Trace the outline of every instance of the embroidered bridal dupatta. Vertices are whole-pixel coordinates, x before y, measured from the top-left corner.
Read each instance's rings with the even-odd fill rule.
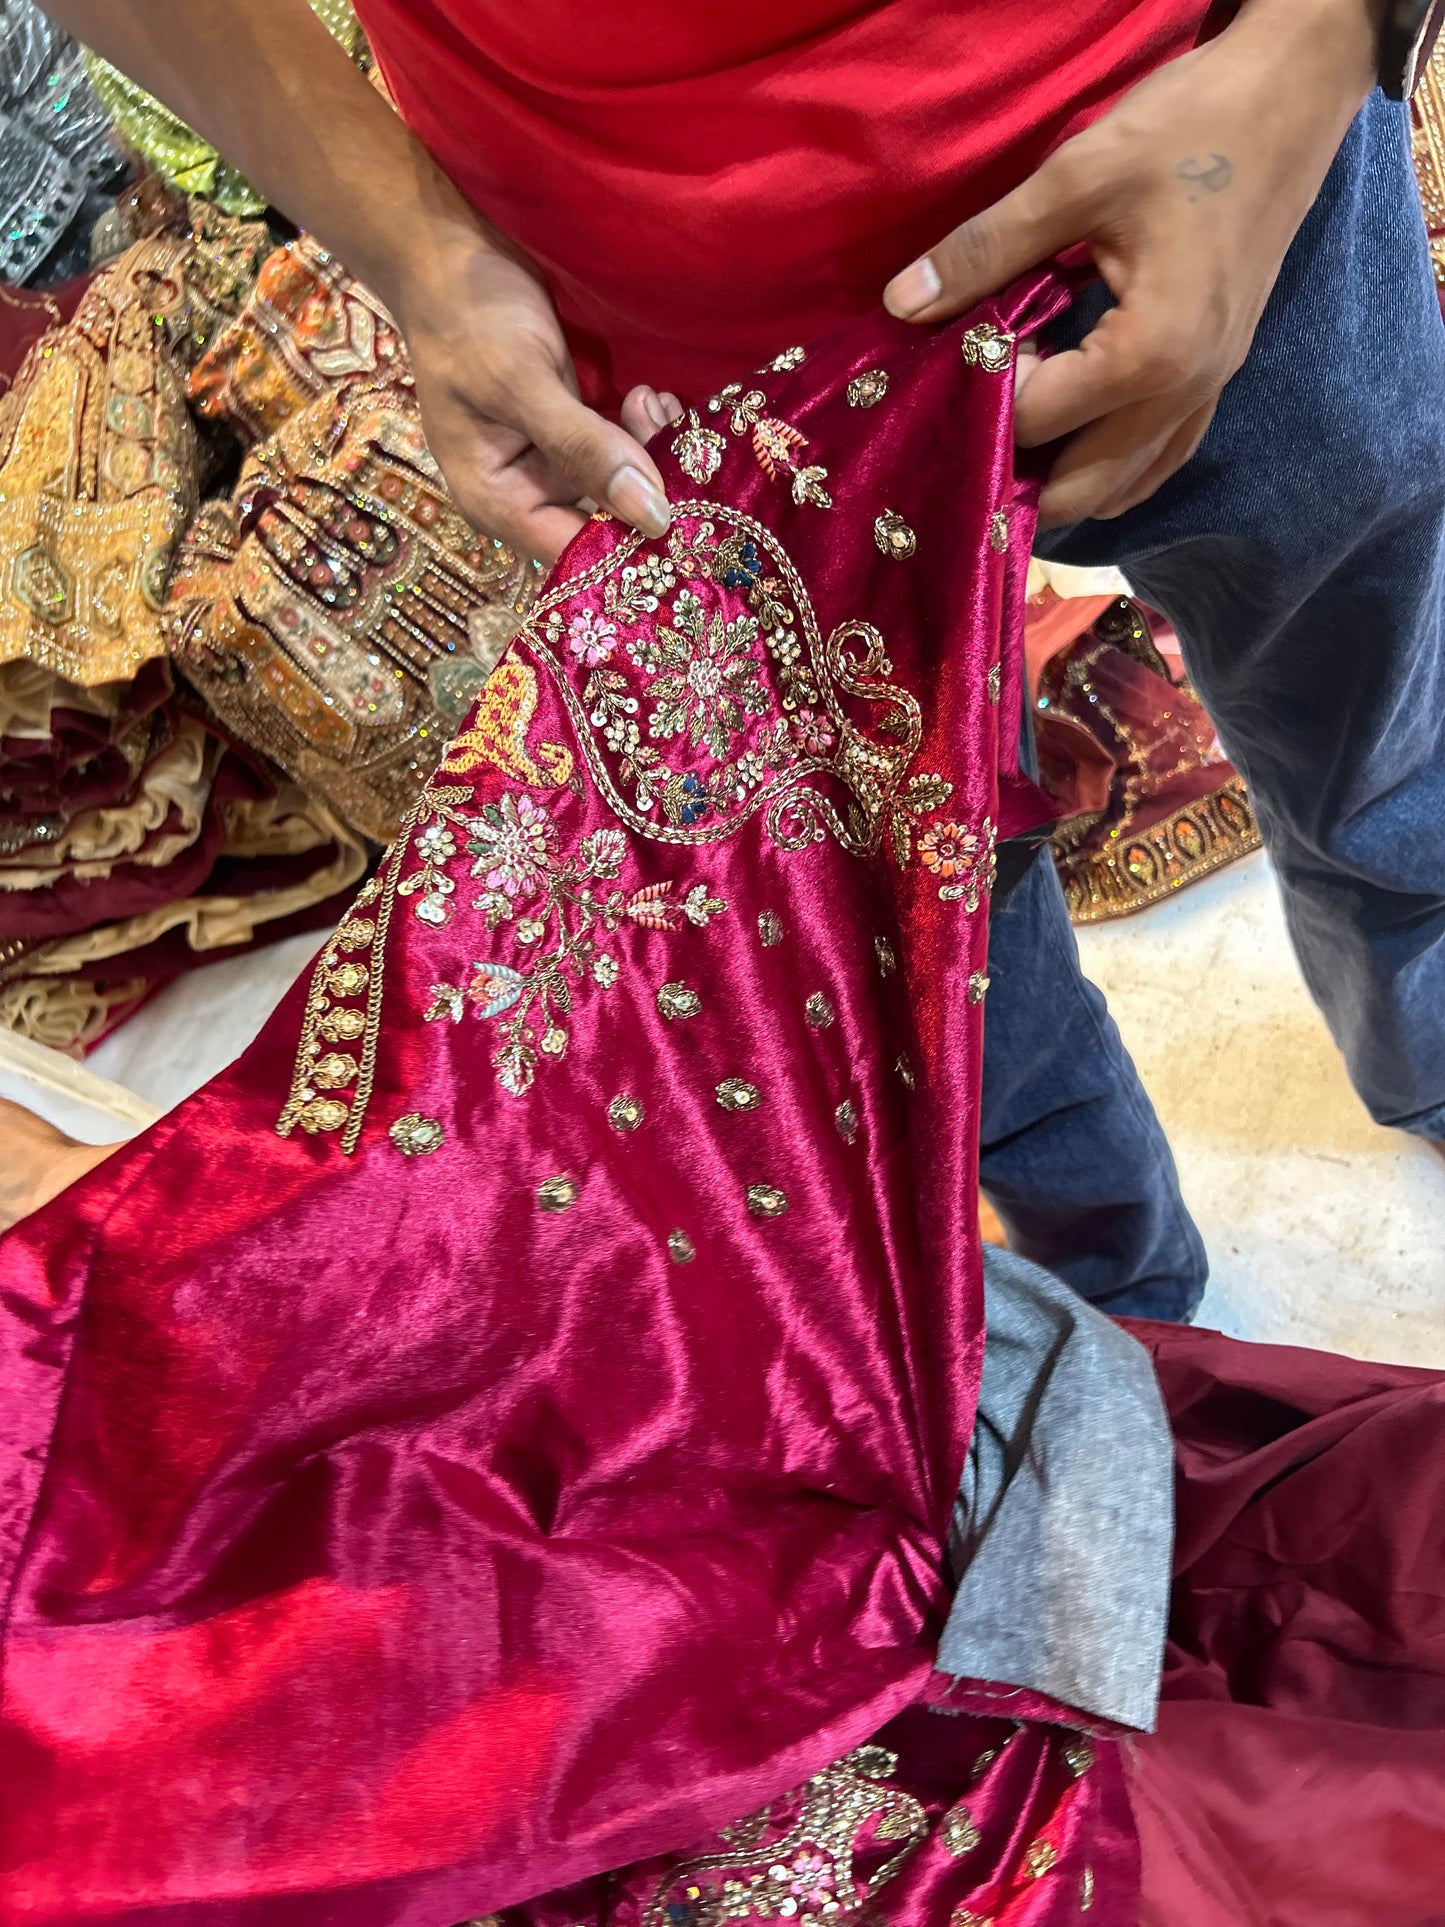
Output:
[[[299,990],[232,1069],[1,1245],[5,1631],[0,1910],[12,1921],[445,1923],[529,1900],[648,1856],[672,1855],[801,1788],[655,1904],[649,1920],[677,1927],[740,1881],[780,1917],[824,1922],[891,1871],[903,1916],[1027,1920],[1126,1920],[1136,1872],[1116,1748],[1095,1764],[1077,1729],[1013,1726],[1072,1717],[1038,1697],[951,1682],[932,1667],[945,1607],[945,1535],[970,1432],[983,1342],[974,1159],[988,896],[1018,702],[1016,642],[1034,512],[1011,450],[1013,336],[1046,320],[1056,297],[1043,279],[934,335],[878,318],[727,387],[656,444],[676,511],[669,537],[652,543],[598,516],[567,551],[399,838]]]

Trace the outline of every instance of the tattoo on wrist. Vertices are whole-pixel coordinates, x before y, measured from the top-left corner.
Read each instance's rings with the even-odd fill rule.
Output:
[[[1174,171],[1177,178],[1192,189],[1188,197],[1191,203],[1197,201],[1200,191],[1210,194],[1220,194],[1231,185],[1234,173],[1233,167],[1228,157],[1220,153],[1212,153],[1205,159],[1191,157],[1176,164]]]

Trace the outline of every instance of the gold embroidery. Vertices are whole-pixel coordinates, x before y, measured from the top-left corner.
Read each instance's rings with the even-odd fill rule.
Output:
[[[518,781],[539,787],[558,786],[568,783],[573,771],[573,754],[563,745],[543,742],[532,757],[527,750],[527,736],[538,701],[537,673],[528,661],[515,654],[498,664],[480,695],[470,727],[455,737],[438,772],[438,780],[471,772],[481,766],[490,766]]]
[[[746,1195],[746,1202],[749,1212],[760,1218],[771,1219],[779,1217],[788,1210],[788,1200],[780,1188],[764,1183],[749,1186]]]
[[[848,383],[846,394],[849,406],[866,409],[873,407],[887,395],[890,377],[885,369],[866,370]]]
[[[875,545],[884,556],[897,560],[907,560],[916,553],[917,541],[915,532],[896,511],[888,510],[879,515],[874,524]]]
[[[781,920],[773,911],[764,911],[759,914],[758,925],[760,940],[765,947],[774,947],[783,940],[784,932]]]
[[[767,395],[760,389],[744,390],[742,383],[728,383],[707,405],[709,413],[726,415],[728,428],[735,437],[749,436],[755,458],[771,481],[784,472],[790,477],[793,502],[831,508],[831,498],[824,485],[829,472],[823,466],[797,466],[794,452],[808,445],[808,438],[793,425],[763,412],[768,407]],[[692,479],[705,485],[720,464],[723,437],[701,427],[695,411],[689,411],[682,430],[672,444],[674,454]],[[772,367],[781,373],[782,356]]]
[[[1062,1750],[1063,1758],[1072,1774],[1077,1778],[1081,1777],[1091,1770],[1095,1759],[1093,1745],[1086,1736],[1080,1735],[1065,1743]]]
[[[612,1125],[620,1131],[629,1132],[637,1129],[645,1117],[645,1108],[641,1101],[629,1095],[623,1094],[613,1098],[608,1107],[608,1118]]]
[[[972,1852],[980,1843],[981,1835],[968,1808],[959,1804],[944,1817],[941,1828],[941,1836],[944,1846],[951,1855],[962,1857]]]
[[[1002,670],[1000,664],[994,664],[989,668],[987,676],[987,692],[989,703],[997,705],[1001,697],[1001,680]]]
[[[701,1008],[701,999],[696,991],[681,983],[666,983],[657,992],[657,1004],[662,1015],[668,1020],[686,1019],[696,1016]]]
[[[728,1847],[681,1863],[657,1885],[642,1915],[642,1927],[722,1927],[749,1920],[792,1920],[799,1927],[816,1927],[865,1912],[926,1836],[929,1825],[922,1805],[899,1788],[884,1784],[896,1770],[896,1757],[880,1747],[863,1747],[723,1835]],[[897,1843],[897,1848],[865,1882],[856,1873],[853,1854],[867,1842]]]
[[[734,1112],[747,1112],[757,1109],[761,1101],[761,1094],[757,1086],[739,1078],[727,1078],[716,1086],[716,1099],[723,1109]]]
[[[994,512],[990,522],[989,535],[990,546],[994,552],[1001,554],[1006,552],[1009,544],[1009,520],[1006,513],[1002,510]]]
[[[337,1052],[332,1052],[320,1058],[312,1068],[312,1081],[318,1088],[332,1090],[344,1087],[354,1081],[358,1074],[359,1067],[355,1059]]]
[[[968,998],[971,1004],[979,1004],[984,1001],[991,980],[983,971],[975,971],[970,974],[967,989]]]
[[[833,1024],[835,1017],[834,1009],[829,999],[819,991],[808,996],[805,1005],[805,1014],[808,1024],[814,1028],[821,1029],[829,1027]]]
[[[667,1247],[672,1261],[678,1264],[686,1264],[692,1262],[696,1255],[694,1243],[685,1231],[675,1229],[668,1234]]]
[[[1024,1871],[1027,1877],[1034,1879],[1042,1878],[1054,1869],[1059,1859],[1058,1849],[1052,1842],[1040,1839],[1032,1843],[1025,1854]]]
[[[961,901],[969,914],[978,911],[981,900],[991,890],[996,860],[995,850],[996,830],[991,819],[986,818],[981,831],[977,833],[956,822],[946,822],[932,827],[919,839],[918,854],[923,865],[939,883],[939,897],[945,901]]]
[[[835,1109],[835,1123],[840,1134],[846,1143],[852,1144],[857,1137],[859,1126],[859,1115],[857,1107],[852,1100],[844,1100]]]
[[[1095,1890],[1095,1877],[1092,1867],[1085,1867],[1081,1881],[1080,1912],[1090,1912],[1093,1906]]]
[[[951,1917],[951,1927],[995,1927],[994,1917],[979,1915],[966,1906],[961,1905],[955,1909]]]
[[[989,373],[1002,373],[1012,365],[1016,338],[990,323],[978,323],[963,333],[961,340],[961,350],[966,365],[979,367]]]
[[[543,1181],[538,1187],[537,1198],[540,1208],[547,1213],[562,1213],[571,1208],[577,1201],[580,1194],[580,1188],[575,1178],[567,1174],[559,1174]]]
[[[879,935],[874,938],[874,946],[881,974],[886,977],[896,969],[897,961],[892,945],[886,937]]]
[[[916,1077],[907,1055],[901,1055],[896,1059],[895,1068],[906,1089],[913,1091],[916,1087]]]
[[[409,1113],[396,1120],[389,1130],[390,1140],[403,1155],[411,1157],[429,1154],[440,1148],[445,1138],[444,1129],[438,1120],[416,1113]]]

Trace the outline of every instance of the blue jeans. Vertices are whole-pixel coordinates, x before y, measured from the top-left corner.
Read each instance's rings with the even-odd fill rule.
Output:
[[[1085,523],[1041,537],[1041,553],[1072,564],[1117,564],[1178,629],[1188,671],[1251,795],[1281,884],[1290,934],[1306,979],[1332,1030],[1359,1093],[1379,1123],[1445,1138],[1445,658],[1440,621],[1445,564],[1445,343],[1411,168],[1406,111],[1375,95],[1360,114],[1288,256],[1244,367],[1229,384],[1199,452],[1147,502],[1114,521]],[[1093,994],[1079,988],[1054,891],[1037,878],[999,917],[993,943],[983,1111],[984,1181],[1023,1250],[1111,1310],[1185,1316],[1202,1287],[1202,1263],[1156,1119]],[[1109,297],[1093,290],[1064,323],[1064,344],[1088,331]],[[1035,999],[1012,998],[1004,987],[1033,974]],[[1113,1199],[1113,1225],[1101,1221],[1094,1198]]]

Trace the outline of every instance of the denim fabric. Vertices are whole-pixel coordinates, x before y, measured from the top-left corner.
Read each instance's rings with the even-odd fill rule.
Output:
[[[1041,553],[1077,564],[1114,563],[1177,626],[1190,676],[1250,790],[1283,891],[1288,924],[1305,977],[1340,1046],[1357,1089],[1378,1122],[1445,1138],[1445,663],[1440,599],[1445,572],[1445,342],[1411,167],[1406,110],[1376,94],[1361,113],[1290,252],[1245,366],[1229,385],[1199,453],[1148,502],[1112,522],[1090,522],[1041,538]],[[1084,333],[1104,306],[1096,291],[1066,321],[1066,337]]]
[[[1047,855],[1034,864],[992,921],[981,1111],[981,1186],[1005,1225],[1012,1250],[1050,1271],[1108,1313],[1184,1321],[1195,1311],[1208,1275],[1203,1245],[1180,1195],[1175,1167],[1164,1133],[1098,990],[1084,979],[1059,880]]]

